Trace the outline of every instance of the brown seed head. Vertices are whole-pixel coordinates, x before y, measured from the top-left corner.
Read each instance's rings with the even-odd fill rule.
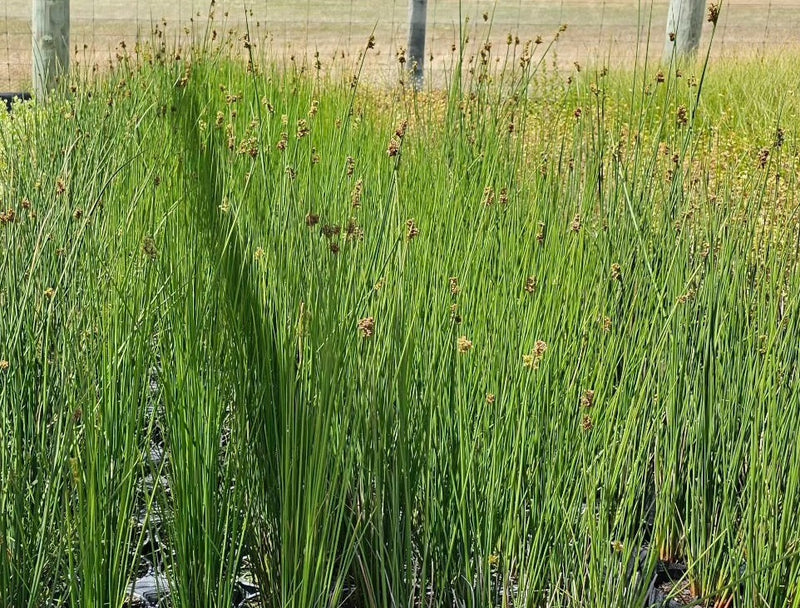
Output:
[[[716,26],[719,17],[720,9],[720,2],[710,2],[708,9],[708,14],[707,21],[711,23]]]
[[[595,394],[594,390],[586,390],[581,397],[581,407],[589,409],[593,406]]]
[[[351,203],[353,208],[360,208],[361,206],[363,191],[363,179],[360,178],[356,183],[353,190],[351,194]]]
[[[572,232],[577,233],[581,230],[582,225],[581,220],[581,215],[577,213],[574,217],[570,228]]]
[[[351,217],[348,221],[347,225],[345,229],[345,237],[347,241],[359,241],[363,240],[364,234],[363,230],[357,222],[356,218]]]
[[[464,354],[470,351],[473,346],[473,342],[469,340],[466,336],[460,336],[457,341],[457,349],[460,354]]]
[[[403,139],[406,133],[408,125],[408,122],[405,118],[398,126],[395,131],[395,136],[399,139]]]
[[[584,432],[588,432],[592,430],[593,424],[592,418],[588,415],[584,415],[581,422],[581,427]]]
[[[358,330],[361,335],[361,337],[366,339],[372,337],[374,333],[375,326],[375,322],[373,317],[365,317],[360,320],[358,324]]]
[[[622,277],[621,268],[619,264],[615,263],[611,265],[611,276],[613,280],[617,281],[621,281]]]
[[[415,221],[412,217],[411,219],[407,220],[406,225],[407,232],[406,233],[406,237],[409,242],[418,236],[420,231],[419,230],[415,223]]]
[[[533,294],[537,290],[538,284],[538,280],[536,276],[529,276],[526,280],[525,284],[524,289],[528,294]]]
[[[324,237],[330,239],[339,235],[341,230],[340,225],[326,225],[328,224],[322,226],[322,233]]]
[[[457,277],[450,277],[449,280],[450,291],[452,295],[457,295],[461,292],[461,288],[459,284],[459,281]]]
[[[6,372],[9,369],[10,365],[9,361],[4,359],[5,360],[0,360],[0,371]]]
[[[765,168],[769,160],[770,152],[768,148],[762,148],[759,153],[758,162],[761,169]]]
[[[536,237],[537,242],[541,245],[544,243],[545,237],[545,228],[546,226],[544,222],[539,222],[538,227],[538,231]]]
[[[305,216],[305,222],[308,227],[313,227],[319,223],[319,217],[317,214],[309,213]]]
[[[297,126],[296,135],[297,139],[301,139],[310,133],[310,129],[306,120],[305,119],[301,119],[297,121]]]
[[[683,126],[687,125],[688,121],[688,111],[686,107],[682,105],[677,110],[676,120],[679,126]]]
[[[504,206],[508,204],[509,197],[508,194],[508,189],[504,187],[500,191],[498,201],[501,206]]]
[[[496,400],[496,396],[495,395],[491,393],[487,393],[486,398],[486,402],[489,406],[494,404]]]

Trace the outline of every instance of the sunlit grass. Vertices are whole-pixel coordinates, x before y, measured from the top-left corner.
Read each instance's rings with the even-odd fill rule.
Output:
[[[569,74],[545,70],[536,46],[509,40],[508,48],[479,47],[455,67],[449,91],[378,90],[298,64],[272,68],[268,57],[233,52],[225,41],[179,59],[147,49],[123,58],[110,74],[42,107],[22,106],[0,120],[0,251],[0,605],[122,606],[131,584],[149,563],[167,578],[175,606],[230,606],[241,596],[240,576],[256,582],[264,606],[644,606],[660,561],[685,564],[690,592],[720,606],[797,606],[800,451],[796,438],[798,333],[797,111],[795,62],[780,57],[727,65],[641,66],[623,73],[590,66]]]

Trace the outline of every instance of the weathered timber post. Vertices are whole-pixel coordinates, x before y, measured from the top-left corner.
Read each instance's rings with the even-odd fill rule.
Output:
[[[409,21],[408,54],[408,64],[411,71],[412,82],[415,90],[421,89],[424,81],[424,64],[426,29],[427,17],[427,0],[410,0]]]
[[[69,0],[32,0],[33,25],[32,29],[33,57],[33,85],[36,98],[41,101],[45,100],[49,94],[68,72],[69,54],[70,6]]]
[[[664,62],[668,63],[672,58],[679,59],[693,55],[699,47],[701,35],[705,5],[705,0],[670,0],[666,31],[666,40],[663,57]]]

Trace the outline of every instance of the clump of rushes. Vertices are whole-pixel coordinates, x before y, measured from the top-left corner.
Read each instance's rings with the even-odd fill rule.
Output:
[[[98,81],[73,80],[70,97],[0,115],[0,581],[0,605],[122,606],[144,560],[168,580],[175,608],[232,605],[241,598],[241,578],[258,586],[264,606],[419,605],[641,606],[657,573],[686,566],[687,576],[665,592],[691,594],[698,605],[789,606],[799,597],[800,448],[793,423],[800,413],[796,360],[800,360],[800,236],[794,201],[800,165],[788,120],[800,111],[800,101],[787,93],[800,77],[794,56],[713,63],[710,70],[647,66],[647,73],[586,68],[568,74],[540,70],[548,39],[506,37],[507,59],[483,40],[455,42],[449,91],[406,97],[370,89],[358,68],[339,77],[292,63],[281,72],[261,45],[216,28],[208,52],[143,43]]]

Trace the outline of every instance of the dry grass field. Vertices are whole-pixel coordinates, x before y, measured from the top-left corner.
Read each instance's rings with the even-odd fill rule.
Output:
[[[554,2],[538,0],[463,0],[431,0],[429,11],[429,48],[434,58],[432,68],[445,67],[461,18],[469,17],[475,40],[488,38],[499,44],[511,33],[526,41],[540,35],[547,41],[562,23],[569,26],[549,57],[563,66],[576,62],[630,63],[650,40],[651,53],[660,53],[667,0],[563,0]],[[251,29],[258,32],[258,38],[272,48],[275,56],[310,56],[318,50],[325,64],[334,56],[354,56],[374,28],[379,52],[365,68],[373,78],[394,78],[396,50],[405,44],[407,0],[218,0],[214,27],[244,28],[246,11]],[[205,29],[210,2],[179,0],[167,3],[157,0],[72,0],[72,38],[78,63],[102,65],[119,42],[150,36],[154,24],[165,22],[167,36],[182,37],[193,31],[199,36]],[[796,0],[726,0],[713,54],[776,53],[800,42],[800,3]],[[30,0],[6,0],[0,12],[0,90],[27,88],[30,78]],[[490,15],[491,30],[482,22],[485,12]]]

